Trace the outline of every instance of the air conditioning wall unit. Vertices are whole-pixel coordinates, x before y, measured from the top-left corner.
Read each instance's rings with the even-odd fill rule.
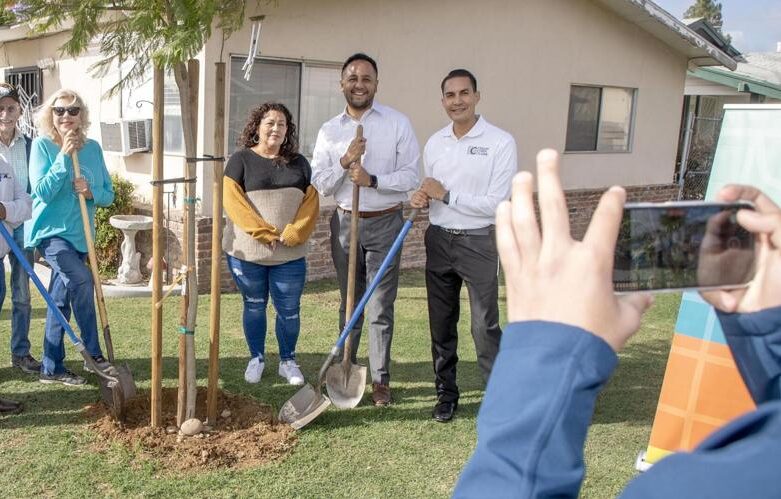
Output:
[[[100,122],[102,145],[103,151],[119,154],[123,156],[128,156],[134,153],[141,152],[145,152],[151,150],[151,131],[152,119],[125,119],[115,122]]]

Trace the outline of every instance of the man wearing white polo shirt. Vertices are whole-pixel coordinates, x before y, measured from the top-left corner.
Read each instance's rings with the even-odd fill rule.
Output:
[[[442,104],[452,122],[429,138],[424,150],[425,178],[420,189],[412,195],[412,206],[422,208],[428,206],[431,225],[425,233],[427,297],[437,400],[432,417],[439,422],[449,422],[457,409],[459,394],[456,378],[458,332],[457,327],[460,310],[460,291],[463,283],[467,284],[471,313],[471,331],[482,376],[487,380],[498,350],[501,336],[498,306],[498,260],[494,231],[495,211],[500,202],[509,198],[512,178],[517,170],[517,153],[514,139],[510,134],[492,125],[474,111],[480,99],[475,76],[465,69],[455,69],[442,80]]]
[[[340,330],[344,327],[351,217],[359,216],[357,262],[355,290],[356,300],[362,296],[367,285],[375,276],[403,225],[402,204],[419,182],[419,146],[408,118],[398,111],[373,101],[378,84],[377,62],[365,54],[359,53],[348,58],[342,68],[341,88],[346,100],[346,110],[322,125],[317,138],[312,161],[312,183],[323,196],[333,195],[338,206],[331,219],[331,250],[341,291],[340,316]],[[400,251],[394,259],[366,306],[365,315],[369,324],[369,361],[372,379],[372,401],[377,406],[386,406],[391,402],[390,383],[390,353],[394,324],[394,305],[398,284]],[[362,325],[361,319],[352,331],[353,362],[357,353]],[[360,185],[359,214],[351,213],[353,183]],[[357,125],[363,125],[363,138],[356,137]]]

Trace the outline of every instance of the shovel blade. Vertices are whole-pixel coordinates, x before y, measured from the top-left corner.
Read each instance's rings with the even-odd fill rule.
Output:
[[[342,364],[333,364],[328,369],[326,373],[326,387],[329,397],[334,405],[341,409],[348,409],[355,408],[363,398],[366,386],[367,371],[367,367],[354,364],[350,364],[349,368],[346,370]]]
[[[331,402],[328,398],[324,396],[320,390],[316,390],[312,385],[307,384],[297,392],[288,400],[284,403],[279,413],[279,419],[297,430],[305,426],[327,409]]]
[[[115,419],[123,423],[125,419],[125,396],[119,381],[110,381],[103,378],[99,378],[99,382],[101,397],[105,404],[110,408]]]
[[[137,393],[136,385],[129,367],[127,364],[122,364],[114,366],[115,372],[111,374],[116,377],[118,380],[126,401],[135,397]]]

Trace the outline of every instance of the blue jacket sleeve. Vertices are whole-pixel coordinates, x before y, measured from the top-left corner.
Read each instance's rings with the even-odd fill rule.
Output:
[[[781,400],[781,306],[748,314],[729,314],[717,312],[726,338],[742,377],[754,400],[758,404],[773,400]]]
[[[478,417],[478,443],[456,486],[454,497],[577,497],[584,474],[583,449],[588,427],[592,418],[596,396],[617,365],[617,356],[606,342],[582,329],[557,323],[531,321],[510,324],[504,332],[500,351],[495,362]]]
[[[754,399],[759,405],[757,409],[731,422],[711,435],[692,452],[676,453],[662,460],[630,483],[621,497],[627,498],[646,498],[659,497],[674,498],[707,497],[715,499],[741,497],[778,497],[781,485],[778,471],[781,467],[781,402],[779,398],[779,377],[781,362],[781,306],[748,314],[728,314],[717,312],[726,338],[745,383]]]

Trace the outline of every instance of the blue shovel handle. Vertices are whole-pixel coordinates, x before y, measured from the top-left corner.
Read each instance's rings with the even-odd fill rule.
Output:
[[[350,319],[346,324],[337,341],[319,371],[317,389],[325,382],[326,374],[327,369],[332,363],[343,346],[351,330],[356,324],[373,292],[378,286],[393,259],[398,252],[406,236],[410,229],[419,210],[414,208],[408,216],[402,228],[381,265],[377,273],[354,310]]]
[[[71,341],[79,352],[83,352],[85,348],[83,344],[78,338],[60,310],[54,302],[51,296],[42,283],[30,265],[27,259],[12,236],[8,231],[3,222],[0,222],[0,232],[14,254],[35,285],[46,302],[50,310],[64,329]]]
[[[413,209],[408,216],[402,228],[377,272],[374,278],[356,306],[350,319],[346,324],[333,350],[337,351],[342,348],[349,333],[355,325],[360,317],[368,301],[373,293],[380,283],[392,261],[400,249],[407,234],[411,228],[419,209]]]

